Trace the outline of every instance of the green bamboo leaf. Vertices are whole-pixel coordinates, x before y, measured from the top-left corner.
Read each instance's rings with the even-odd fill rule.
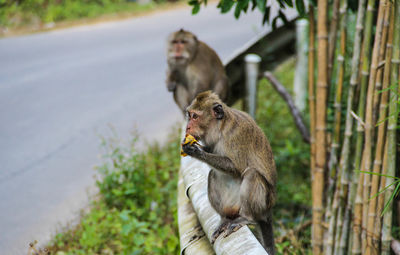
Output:
[[[399,111],[397,111],[392,114],[390,114],[385,118],[377,123],[376,126],[378,126],[383,123],[387,121],[392,117],[396,117],[398,115]],[[399,103],[400,105],[400,100]]]
[[[283,1],[284,0],[278,0],[278,1],[280,8],[285,9],[286,7]]]
[[[249,1],[247,1],[247,3],[243,9],[244,12],[247,13],[249,6]]]
[[[254,10],[257,6],[257,4],[256,0],[250,0],[252,1],[252,5],[251,10],[254,11]]]
[[[284,24],[288,24],[288,21],[284,13],[281,10],[277,13],[279,14],[275,17],[274,18],[272,24],[272,28],[275,30],[277,27],[277,23],[280,18],[282,20]]]
[[[272,28],[274,31],[277,27],[277,21],[279,17],[278,16],[274,17],[274,18],[272,22]]]
[[[257,6],[258,9],[263,13],[265,12],[266,8],[266,0],[256,0]]]
[[[248,6],[249,0],[241,0],[237,2],[234,15],[235,15],[235,18],[238,19],[242,10],[245,12],[246,10],[246,6]]]
[[[284,0],[287,5],[292,8],[293,6],[293,4],[292,0]]]
[[[270,6],[266,7],[266,10],[265,10],[262,23],[264,25],[267,21],[269,24],[270,12]]]
[[[387,186],[383,189],[370,198],[369,201],[377,197],[384,192],[393,185],[397,183],[399,183],[399,181],[395,181],[397,182],[394,182]]]
[[[222,13],[226,13],[230,11],[234,4],[234,1],[230,0],[223,0],[220,2],[221,6],[220,4],[221,11]]]
[[[279,16],[285,25],[288,24],[288,21],[285,14],[280,10],[278,16],[279,14]]]
[[[236,5],[236,6],[235,10],[234,15],[237,20],[240,16],[240,12],[241,14],[242,9],[240,5],[240,3],[239,1]]]
[[[382,176],[389,178],[400,180],[400,178],[398,177],[388,175],[379,173],[372,172],[366,171],[362,171],[356,170],[357,172],[369,174],[375,175]]]
[[[305,16],[305,6],[303,0],[296,0],[296,8],[300,16]]]
[[[395,190],[392,194],[388,201],[385,205],[384,209],[381,214],[381,216],[387,211],[391,204],[395,196],[396,196],[400,189],[400,182],[399,182],[395,189]]]
[[[200,10],[200,4],[196,4],[195,6],[194,4],[192,11],[192,15],[193,15],[197,14]]]

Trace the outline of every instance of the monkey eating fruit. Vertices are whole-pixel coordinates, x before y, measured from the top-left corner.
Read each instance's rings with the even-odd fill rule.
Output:
[[[182,144],[183,145],[188,144],[192,145],[193,143],[197,143],[198,141],[191,135],[186,135],[184,140]],[[185,154],[181,148],[181,156],[185,157],[187,156],[186,152]]]
[[[226,75],[224,67],[216,52],[190,32],[181,29],[169,35],[167,42],[167,61],[168,65],[166,82],[168,91],[173,92],[175,102],[183,112],[198,93],[208,90],[212,90],[219,95],[222,100],[226,100],[228,95],[228,79]]]
[[[183,152],[207,164],[211,167],[208,177],[208,197],[212,207],[221,215],[221,223],[212,236],[212,244],[223,233],[224,238],[236,231],[245,224],[258,224],[261,230],[262,244],[269,254],[274,254],[274,243],[271,214],[271,208],[275,202],[275,188],[277,175],[274,161],[270,145],[262,130],[248,114],[229,107],[222,102],[216,94],[209,90],[198,95],[187,109],[188,119],[186,130],[186,135],[190,135],[203,144],[203,148],[196,143],[182,143]]]

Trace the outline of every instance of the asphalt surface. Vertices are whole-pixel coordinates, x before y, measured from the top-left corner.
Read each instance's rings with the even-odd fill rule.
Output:
[[[182,116],[164,85],[166,65],[165,52],[165,39],[169,33],[182,27],[190,30],[216,50],[223,60],[235,50],[262,31],[261,16],[257,11],[241,17],[239,21],[235,20],[232,13],[223,15],[213,6],[209,6],[196,16],[190,15],[190,9],[186,8],[120,21],[79,27],[0,40],[0,237],[0,254],[27,254],[29,241],[37,240],[43,244],[63,226],[78,216],[79,209],[87,204],[88,196],[94,189],[93,167],[100,164],[100,136],[109,137],[112,129],[123,139],[129,139],[131,130],[137,130],[142,139],[149,141],[157,140],[163,141],[174,123],[182,120]]]

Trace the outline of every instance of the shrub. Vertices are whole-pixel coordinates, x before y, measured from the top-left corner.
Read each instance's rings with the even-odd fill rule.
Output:
[[[177,254],[179,250],[179,238],[177,226],[177,212],[176,189],[180,158],[179,151],[179,136],[175,135],[163,148],[157,144],[149,146],[145,152],[137,152],[135,138],[127,147],[111,141],[102,141],[107,150],[105,157],[106,162],[98,168],[100,179],[96,182],[100,192],[100,198],[92,204],[90,212],[82,217],[81,222],[76,228],[57,235],[50,249],[61,254]]]

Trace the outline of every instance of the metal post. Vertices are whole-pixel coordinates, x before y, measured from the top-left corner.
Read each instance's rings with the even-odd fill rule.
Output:
[[[296,45],[297,57],[295,73],[293,91],[294,89],[294,102],[296,106],[301,112],[305,110],[306,104],[307,87],[308,73],[308,57],[307,59],[308,51],[308,21],[304,19],[300,19],[296,21]]]
[[[256,105],[257,101],[256,102],[257,95],[257,87],[259,68],[259,64],[261,61],[261,57],[255,54],[249,54],[245,56],[246,68],[246,90],[245,105],[245,109],[254,120],[255,118]]]

